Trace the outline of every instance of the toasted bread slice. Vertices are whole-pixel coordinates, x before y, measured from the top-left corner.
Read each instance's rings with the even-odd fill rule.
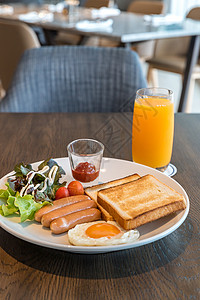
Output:
[[[103,190],[98,192],[97,202],[112,215],[115,220],[126,230],[133,229],[146,223],[153,221],[169,214],[185,208],[186,204],[185,198],[180,194],[151,175],[146,175],[136,180],[119,186],[118,186]]]
[[[97,202],[97,195],[98,191],[106,189],[112,187],[119,186],[119,185],[133,181],[139,178],[140,177],[138,174],[134,174],[129,176],[115,180],[102,184],[96,185],[85,189],[85,193],[92,199]],[[107,221],[113,220],[113,217],[100,205],[98,205],[98,206],[102,213],[102,220],[103,218],[106,222]]]

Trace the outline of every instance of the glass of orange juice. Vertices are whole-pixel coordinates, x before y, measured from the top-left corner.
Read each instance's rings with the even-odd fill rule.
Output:
[[[164,171],[168,166],[170,162],[172,153],[174,129],[174,115],[173,92],[170,90],[162,88],[145,88],[137,91],[134,107],[132,130],[132,155],[133,161],[142,164]]]

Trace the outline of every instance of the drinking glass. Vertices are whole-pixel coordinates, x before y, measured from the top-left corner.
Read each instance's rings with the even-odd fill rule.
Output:
[[[104,148],[103,144],[98,141],[91,139],[79,139],[70,143],[67,147],[70,164],[73,178],[82,182],[89,182],[93,181],[97,179],[98,180],[100,169],[103,154]]]
[[[165,171],[170,162],[172,153],[174,129],[174,114],[173,93],[171,90],[163,88],[144,88],[137,91],[134,107],[132,130],[132,155],[133,161],[142,164],[158,169],[161,171]]]

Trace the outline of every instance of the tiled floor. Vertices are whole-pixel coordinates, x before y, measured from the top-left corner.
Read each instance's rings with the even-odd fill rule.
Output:
[[[179,100],[182,86],[181,76],[177,74],[172,73],[163,71],[158,71],[159,88],[160,87],[165,87],[171,90],[173,90],[174,94],[175,112],[177,109]],[[196,79],[195,83],[195,87],[193,97],[191,113],[200,113],[200,81]],[[147,66],[145,65],[144,65],[144,71],[146,75]]]

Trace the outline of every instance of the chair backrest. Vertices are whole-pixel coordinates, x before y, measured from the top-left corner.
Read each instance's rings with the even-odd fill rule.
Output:
[[[183,56],[183,57],[187,55],[190,39],[189,37],[184,37],[180,38],[171,38],[162,40],[162,39],[157,41],[156,44],[154,55],[157,57],[157,56],[170,55],[174,55]],[[200,7],[194,7],[186,14],[186,18],[189,18],[195,20],[200,20]]]
[[[86,3],[85,1],[84,7],[89,8],[94,8],[98,9],[102,7],[108,7],[109,3],[109,0],[86,0]]]
[[[109,48],[97,47],[75,46],[56,46],[52,47],[43,47],[26,51],[21,60],[16,72],[11,86],[7,93],[6,97],[0,102],[0,112],[107,112],[132,111],[134,102],[135,94],[138,89],[146,86],[146,80],[143,74],[138,56],[135,52],[124,48]]]
[[[160,1],[133,1],[128,7],[127,11],[139,14],[160,14],[163,12],[164,8],[164,3]]]
[[[32,48],[40,47],[39,41],[34,31],[27,25],[21,22],[17,22],[4,20],[0,20],[0,75],[0,79],[2,82],[3,87],[6,91],[10,85],[13,75],[21,56],[25,50]]]
[[[194,7],[187,13],[186,17],[189,18],[190,18],[194,20],[200,20],[200,7]]]

